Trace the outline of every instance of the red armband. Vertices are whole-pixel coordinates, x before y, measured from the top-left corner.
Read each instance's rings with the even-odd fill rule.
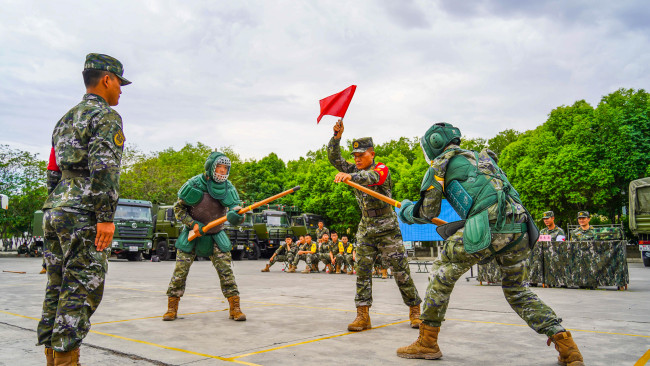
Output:
[[[387,177],[389,173],[389,169],[388,168],[385,164],[378,162],[374,169],[373,170],[379,174],[379,180],[377,183],[369,185],[370,186],[382,185],[385,182]]]
[[[55,171],[59,172],[60,170],[56,162],[56,159],[54,147],[52,147],[51,150],[49,161],[47,168],[47,170]]]

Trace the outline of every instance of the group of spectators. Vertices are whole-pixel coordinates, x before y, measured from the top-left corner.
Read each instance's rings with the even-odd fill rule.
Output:
[[[319,221],[314,238],[311,234],[301,235],[295,243],[290,235],[285,240],[270,258],[269,263],[260,271],[269,272],[271,266],[278,262],[284,263],[289,273],[295,273],[301,260],[305,262],[305,269],[300,273],[320,272],[319,267],[320,263],[324,265],[323,269],[331,274],[344,274],[353,275],[355,271],[356,251],[355,246],[349,239],[348,234],[340,234],[325,227],[323,222]],[[382,264],[381,259],[377,258],[377,265],[376,272],[384,278],[388,277],[387,267]]]
[[[570,232],[570,240],[575,241],[609,240],[621,239],[621,231],[617,228],[600,228],[600,230],[596,230],[593,226],[590,225],[590,213],[587,211],[578,211],[577,219],[579,226]],[[546,227],[540,230],[540,235],[550,235],[550,240],[546,241],[564,241],[566,238],[564,230],[555,224],[555,219],[553,210],[544,212],[543,221]]]

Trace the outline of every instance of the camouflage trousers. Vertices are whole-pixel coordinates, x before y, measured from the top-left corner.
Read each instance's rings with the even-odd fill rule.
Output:
[[[214,267],[217,271],[220,281],[221,291],[226,298],[233,296],[239,295],[237,286],[232,268],[232,258],[230,252],[225,253],[220,251],[215,242],[213,254],[209,257]],[[195,250],[190,253],[186,253],[177,249],[175,268],[167,291],[167,296],[172,297],[182,297],[185,291],[186,281],[191,266],[196,257]]]
[[[341,267],[348,266],[352,267],[353,265],[352,254],[337,254],[335,259],[337,264],[341,265]]]
[[[64,352],[78,348],[90,329],[90,318],[100,304],[103,294],[105,277],[108,267],[108,249],[100,252],[95,248],[96,228],[95,213],[67,208],[53,208],[45,211],[43,221],[45,243],[44,253],[48,278],[43,305],[42,316],[37,328],[38,344],[53,348],[56,352]]]
[[[357,275],[355,304],[357,307],[362,306],[372,306],[372,272],[378,253],[391,270],[404,302],[408,306],[419,305],[421,302],[417,289],[411,276],[405,249],[402,240],[401,232],[398,230],[392,230],[381,236],[374,236],[368,235],[361,237],[357,237],[358,243],[356,254],[357,264]]]
[[[269,262],[269,266],[271,266],[277,262],[284,262],[293,263],[294,258],[294,254],[293,253],[289,253],[285,255],[277,255],[272,259]]]
[[[318,264],[319,258],[318,253],[313,253],[315,254],[306,254],[296,255],[292,263],[296,267],[301,259],[302,260],[308,265],[314,264]]]
[[[524,285],[527,275],[527,261],[530,251],[528,244],[528,235],[524,234],[523,238],[519,243],[502,253],[496,255],[495,258],[503,274],[502,281],[502,288],[506,299],[514,311],[533,329],[538,333],[550,336],[565,330],[560,324],[561,320],[550,307],[540,300],[536,294],[531,291]],[[432,266],[430,279],[420,319],[429,326],[439,327],[444,319],[448,304],[450,295],[458,279],[475,264],[491,256],[491,252],[488,248],[472,254],[466,252],[463,245],[463,229],[461,229],[445,241],[440,260],[436,260]],[[499,250],[518,238],[522,234],[492,234],[492,246],[495,250]]]
[[[320,253],[319,256],[320,261],[324,263],[326,265],[331,265],[332,263],[329,253]]]

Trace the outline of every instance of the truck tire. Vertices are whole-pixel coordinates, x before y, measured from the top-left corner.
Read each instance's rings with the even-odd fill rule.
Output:
[[[255,260],[259,259],[261,253],[258,244],[254,242],[250,242],[246,251],[246,255],[249,261],[250,260]]]
[[[232,259],[238,261],[243,259],[244,254],[244,250],[239,250],[235,249],[231,251]]]
[[[156,250],[156,255],[159,257],[160,261],[164,261],[169,260],[170,256],[169,248],[167,242],[168,241],[162,240],[158,242]]]
[[[641,252],[642,258],[643,258],[643,262],[645,267],[650,267],[650,252]]]
[[[142,261],[142,253],[138,251],[139,252],[130,252],[126,254],[126,257],[128,261]]]

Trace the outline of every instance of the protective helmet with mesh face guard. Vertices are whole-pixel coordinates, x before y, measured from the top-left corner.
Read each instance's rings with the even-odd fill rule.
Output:
[[[227,156],[220,152],[214,150],[206,160],[204,167],[206,175],[215,182],[220,183],[226,181],[229,175],[230,170],[231,166],[231,161]],[[220,174],[216,172],[217,165],[223,165],[227,167],[227,171],[226,174]]]
[[[461,134],[459,129],[448,123],[441,122],[435,124],[429,128],[422,138],[420,142],[425,158],[428,164],[442,153],[446,147],[451,143],[460,144]]]

